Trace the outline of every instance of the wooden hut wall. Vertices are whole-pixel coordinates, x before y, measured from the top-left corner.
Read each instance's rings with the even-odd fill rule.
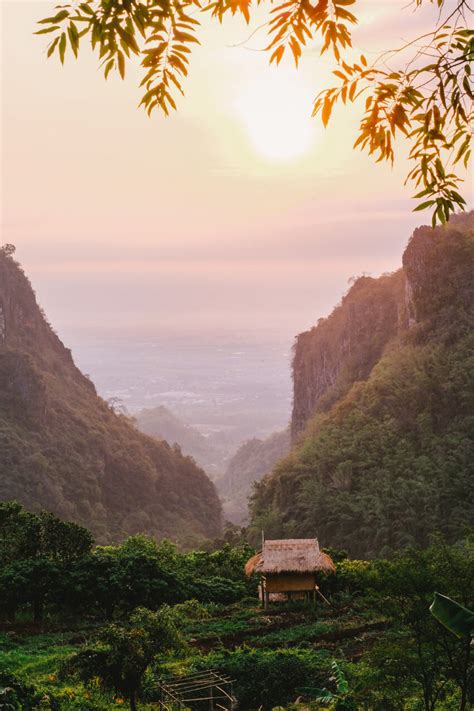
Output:
[[[267,573],[265,576],[266,581],[265,586],[266,591],[270,593],[275,592],[280,592],[303,591],[314,590],[315,586],[315,577],[314,573],[282,573],[274,574]]]

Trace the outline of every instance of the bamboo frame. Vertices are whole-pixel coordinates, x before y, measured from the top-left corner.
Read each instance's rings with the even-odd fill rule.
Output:
[[[202,709],[202,702],[208,702],[209,711],[235,711],[237,704],[232,688],[233,680],[212,670],[202,671],[180,677],[175,677],[162,681],[159,685],[161,695],[160,708],[164,711],[178,711],[189,706],[191,702],[199,703]]]

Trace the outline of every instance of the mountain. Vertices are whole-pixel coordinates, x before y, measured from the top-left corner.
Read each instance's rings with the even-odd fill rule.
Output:
[[[46,508],[61,517],[88,526],[100,542],[117,541],[129,534],[144,532],[157,537],[165,536],[182,541],[218,535],[221,523],[221,508],[214,486],[203,471],[176,449],[140,433],[126,417],[117,414],[97,395],[93,383],[76,368],[70,352],[55,334],[38,306],[30,282],[5,247],[0,254],[0,500],[16,499],[31,510]]]
[[[198,464],[214,479],[220,475],[225,467],[225,462],[228,456],[227,447],[219,447],[193,427],[187,424],[174,415],[169,409],[164,406],[143,409],[135,417],[136,427],[144,433],[166,441],[172,444],[177,443],[184,454],[193,457]]]
[[[210,476],[215,483],[223,502],[224,519],[242,526],[248,518],[248,498],[252,492],[253,483],[260,480],[272,469],[276,462],[288,454],[290,447],[290,436],[289,429],[274,434],[265,439],[253,438],[244,442],[235,452],[235,444],[224,441],[218,442],[215,436],[205,437],[195,428],[183,422],[164,406],[142,409],[135,417],[135,423],[138,429],[144,433],[178,446],[183,453],[192,457]]]
[[[375,364],[379,361],[386,346],[406,320],[404,297],[405,280],[403,270],[384,276],[377,279],[365,276],[357,279],[348,293],[343,298],[340,305],[336,307],[329,318],[320,320],[317,326],[297,336],[294,348],[293,371],[294,396],[291,424],[292,441],[296,441],[310,418],[317,412],[328,411],[332,405],[343,397],[356,381],[366,380]]]
[[[423,226],[414,232],[403,255],[403,269],[375,280],[366,276],[356,281],[333,313],[297,339],[294,358],[294,404],[291,428],[294,445],[291,453],[258,486],[252,509],[252,526],[256,539],[262,527],[269,536],[318,536],[324,545],[347,549],[354,556],[390,555],[395,549],[412,544],[426,545],[435,531],[441,533],[450,543],[459,540],[474,523],[474,272],[474,213],[454,217],[448,225],[434,229]]]
[[[246,521],[248,514],[248,498],[252,492],[254,482],[259,481],[269,472],[277,462],[288,454],[290,447],[290,434],[288,429],[276,433],[263,440],[255,438],[243,443],[229,462],[225,475],[217,483],[218,489],[223,499],[224,511],[225,518],[233,523],[241,525]]]

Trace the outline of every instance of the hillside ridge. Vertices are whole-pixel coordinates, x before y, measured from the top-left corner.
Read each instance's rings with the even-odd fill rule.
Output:
[[[255,438],[245,441],[230,460],[226,471],[223,477],[217,481],[218,490],[222,497],[225,518],[235,524],[241,525],[247,522],[248,510],[248,499],[252,492],[253,484],[261,480],[265,475],[269,473],[277,462],[287,455],[290,449],[290,436],[289,427],[281,432],[277,432],[264,439]]]
[[[98,540],[104,542],[120,540],[127,535],[142,532],[161,538],[165,536],[182,541],[217,536],[221,525],[221,508],[215,488],[206,475],[194,462],[166,443],[154,440],[139,432],[127,418],[117,414],[97,395],[94,385],[75,365],[71,353],[53,331],[39,307],[31,285],[21,268],[5,250],[0,251],[0,437],[2,456],[0,463],[0,499],[16,499],[32,510],[47,508],[59,516],[89,526]]]
[[[196,428],[178,417],[167,407],[161,405],[155,407],[142,409],[135,416],[136,426],[141,432],[172,444],[176,443],[185,455],[193,457],[197,464],[204,469],[214,482],[222,474],[228,455],[227,448],[219,445],[210,437],[206,437]]]
[[[448,225],[434,229],[425,226],[415,230],[403,254],[403,269],[376,279],[364,277],[357,280],[330,316],[297,339],[294,362],[293,449],[258,486],[252,505],[252,527],[256,539],[263,528],[269,536],[318,536],[330,545],[347,549],[353,556],[385,556],[406,545],[428,545],[433,533],[438,533],[455,543],[474,522],[474,419],[474,212],[454,217]]]
[[[294,346],[293,371],[294,396],[291,424],[292,441],[296,441],[310,419],[315,413],[329,410],[336,401],[346,394],[354,382],[367,379],[372,369],[381,357],[386,346],[407,323],[404,295],[407,280],[402,269],[394,273],[375,278],[367,276],[357,278],[341,302],[327,318],[320,319],[315,327],[298,335]]]

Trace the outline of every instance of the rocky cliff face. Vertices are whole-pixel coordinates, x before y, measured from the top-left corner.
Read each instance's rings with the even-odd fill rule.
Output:
[[[448,324],[451,318],[458,324],[464,307],[470,303],[472,285],[463,272],[463,250],[467,259],[471,258],[461,240],[456,248],[457,237],[453,236],[450,242],[440,239],[440,232],[427,227],[422,227],[415,230],[403,255],[403,268],[395,273],[378,278],[362,277],[357,280],[328,318],[320,320],[317,326],[297,337],[294,350],[293,369],[294,396],[291,426],[292,442],[296,441],[314,414],[327,411],[358,381],[365,381],[392,339],[402,334],[405,330],[423,322],[427,328],[434,318],[440,326],[440,318]],[[473,212],[452,217],[449,229],[466,230],[474,220]]]
[[[400,271],[380,278],[360,277],[327,319],[320,319],[317,326],[297,337],[294,349],[293,369],[294,397],[291,427],[292,439],[294,443],[304,429],[308,421],[316,412],[327,411],[357,381],[366,380],[373,367],[380,358],[386,345],[406,322],[404,301],[405,275]]]
[[[474,301],[474,276],[471,270],[472,264],[472,251],[470,242],[464,236],[474,230],[474,211],[467,213],[453,216],[447,226],[436,230],[426,227],[421,227],[415,230],[403,255],[403,270],[406,282],[405,303],[410,326],[424,324],[424,332],[428,329],[441,331],[454,329],[468,331],[473,327],[469,317]],[[450,238],[444,238],[443,228]]]
[[[31,509],[46,508],[59,516],[88,526],[100,541],[114,541],[137,532],[183,540],[217,535],[220,529],[221,509],[215,489],[204,472],[165,442],[158,442],[137,431],[125,417],[115,414],[97,394],[93,385],[76,367],[70,352],[52,330],[38,306],[32,288],[22,270],[5,251],[0,252],[0,499],[16,499]]]
[[[434,229],[424,227],[414,231],[403,256],[403,270],[378,280],[358,280],[329,318],[298,339],[295,357],[295,405],[293,429],[297,436],[291,452],[258,486],[252,505],[251,529],[257,538],[263,528],[271,536],[317,537],[327,545],[346,549],[355,557],[389,556],[402,547],[413,545],[427,546],[436,531],[452,542],[462,539],[474,521],[474,429],[474,212],[452,219],[448,225]]]
[[[75,367],[70,350],[65,347],[50,326],[38,305],[30,283],[20,266],[10,257],[0,251],[0,345],[2,352],[15,350],[24,354],[31,354],[37,363],[54,372],[61,372],[76,381],[81,383],[91,391],[95,393],[95,389],[91,382]]]

